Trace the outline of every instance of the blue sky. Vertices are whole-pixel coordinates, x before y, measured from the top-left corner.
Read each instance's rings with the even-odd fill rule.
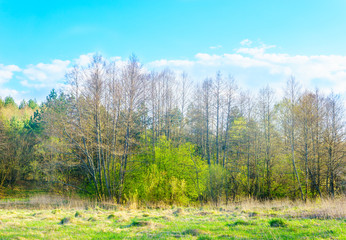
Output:
[[[135,53],[144,64],[151,68],[171,67],[177,71],[186,71],[196,80],[206,75],[213,75],[219,68],[226,74],[233,74],[241,86],[251,88],[263,86],[268,83],[279,88],[285,81],[288,75],[293,74],[307,87],[317,86],[327,91],[331,88],[345,96],[346,90],[343,83],[346,76],[346,1],[342,0],[281,0],[250,0],[118,0],[108,1],[104,0],[92,1],[88,0],[30,1],[0,0],[0,96],[13,95],[17,101],[22,98],[36,98],[42,101],[52,87],[59,87],[63,81],[64,72],[82,56],[100,51],[107,58],[118,56],[125,60],[131,53]]]

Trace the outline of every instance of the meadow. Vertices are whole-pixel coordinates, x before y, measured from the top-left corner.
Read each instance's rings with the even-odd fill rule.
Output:
[[[137,202],[125,206],[108,203],[99,203],[87,201],[67,199],[56,196],[38,196],[25,199],[6,199],[0,201],[0,239],[346,239],[346,202],[343,198],[332,200],[319,200],[305,203],[286,200],[261,202],[251,200],[247,200],[225,206],[182,207],[168,206],[138,206]]]

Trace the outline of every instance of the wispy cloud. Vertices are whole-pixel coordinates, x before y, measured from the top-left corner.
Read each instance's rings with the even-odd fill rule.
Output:
[[[215,46],[210,46],[209,48],[213,50],[216,49],[221,49],[222,47],[222,45],[219,45]]]
[[[23,94],[25,94],[25,92],[23,91],[18,91],[14,89],[1,87],[1,84],[0,87],[0,97],[3,99],[8,96],[10,96],[15,99],[14,100],[18,105],[23,98]]]
[[[184,60],[181,65],[174,64],[177,60],[163,60],[151,62],[152,67],[170,67],[178,71],[187,71],[195,80],[202,79],[208,76],[214,76],[219,69],[225,74],[233,74],[242,87],[255,90],[268,84],[278,89],[282,89],[285,85],[286,81],[290,75],[294,75],[299,82],[306,88],[313,89],[318,86],[322,91],[328,93],[333,90],[335,92],[346,96],[346,56],[330,55],[316,55],[312,56],[304,55],[292,55],[284,53],[278,53],[275,45],[265,45],[249,47],[244,47],[244,45],[250,45],[251,41],[247,39],[242,42],[241,47],[229,53],[218,54],[198,53],[193,60]]]
[[[10,80],[13,76],[15,72],[18,72],[22,70],[17,66],[15,65],[6,65],[0,64],[0,85]]]
[[[53,86],[64,78],[64,76],[71,62],[68,60],[64,60],[66,61],[56,59],[49,63],[41,63],[34,65],[30,65],[22,71],[25,79],[20,83],[24,86],[37,88],[41,88]]]
[[[235,52],[239,53],[246,54],[254,56],[259,56],[263,55],[266,51],[268,49],[274,48],[277,46],[273,45],[264,45],[263,43],[263,45],[259,47],[254,47],[240,48]]]
[[[89,54],[84,54],[80,55],[77,59],[74,60],[74,63],[80,66],[84,67],[88,66],[88,65],[90,62],[90,60],[95,53],[87,53]]]
[[[18,66],[14,65],[6,65],[0,64],[0,97],[5,98],[3,97],[10,96],[11,96],[17,100],[20,96],[20,92],[14,89],[9,88],[4,86],[7,82],[11,81],[16,72],[20,72],[21,70]]]
[[[194,65],[195,63],[194,61],[186,60],[171,60],[161,59],[163,60],[158,60],[148,63],[149,67],[164,67],[168,66],[175,67],[190,67]]]
[[[250,46],[252,43],[252,41],[248,39],[245,39],[239,43],[243,46]]]

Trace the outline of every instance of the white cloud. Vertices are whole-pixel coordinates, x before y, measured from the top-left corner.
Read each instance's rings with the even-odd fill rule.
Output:
[[[213,50],[215,49],[219,49],[222,48],[222,45],[219,45],[215,46],[210,46],[209,48]]]
[[[21,85],[26,87],[31,88],[39,89],[47,87],[47,83],[42,83],[44,82],[39,83],[35,82],[29,82],[27,79],[23,79],[25,80],[20,81]]]
[[[76,59],[74,59],[73,64],[75,64],[81,67],[86,67],[91,63],[92,59],[95,54],[96,53],[90,53],[81,55]],[[105,59],[105,60],[107,63],[112,62],[114,62],[116,66],[116,67],[120,67],[124,66],[127,61],[126,60],[122,60],[122,57],[120,56],[113,56],[108,59]]]
[[[80,57],[74,60],[75,64],[76,64],[83,67],[87,67],[90,63],[90,61],[92,57],[95,53],[87,53],[89,54],[85,54],[78,56]]]
[[[8,81],[13,78],[14,72],[18,72],[22,70],[17,66],[15,65],[6,65],[0,64],[0,85]]]
[[[195,56],[199,62],[200,63],[210,65],[208,64],[213,65],[218,64],[218,61],[222,59],[222,56],[218,55],[215,54],[211,55],[204,53],[199,53],[195,55]]]
[[[248,57],[238,54],[231,54],[215,55],[211,55],[203,53],[199,53],[195,55],[198,64],[206,66],[213,66],[217,67],[217,66],[221,67],[230,66],[245,68],[259,66],[264,66],[268,65],[267,63]]]
[[[250,46],[252,43],[252,41],[248,39],[245,39],[239,43],[243,46]]]
[[[24,78],[21,82],[22,85],[28,87],[37,88],[54,87],[59,81],[63,80],[66,72],[71,62],[68,60],[64,60],[66,61],[56,59],[51,62],[53,63],[44,64],[46,63],[41,63],[34,65],[30,65],[23,70],[23,74]]]
[[[11,96],[15,99],[18,100],[21,93],[16,90],[9,88],[5,87],[4,84],[10,82],[13,77],[15,73],[16,72],[20,72],[21,70],[18,66],[14,65],[6,65],[0,64],[0,97],[4,98],[7,96]]]
[[[277,53],[275,45],[266,45],[262,44],[261,46],[247,47],[242,47],[230,53],[216,54],[198,53],[193,60],[168,60],[164,59],[152,62],[150,65],[160,68],[169,67],[180,72],[185,71],[196,80],[202,80],[206,77],[210,76],[214,76],[219,69],[225,74],[233,74],[241,86],[255,90],[268,84],[278,89],[284,87],[289,76],[294,75],[299,82],[306,88],[313,89],[316,87],[327,93],[333,89],[334,92],[346,95],[346,56],[330,55],[317,55],[313,56],[301,55],[293,55],[282,53]],[[240,44],[245,45],[250,45],[251,41],[246,39]],[[186,64],[175,64],[180,61],[182,61]],[[270,48],[270,53],[267,52]]]
[[[240,48],[235,52],[239,53],[246,54],[254,56],[260,56],[264,54],[267,49],[273,48],[277,47],[275,45],[271,45],[267,46],[268,45],[264,45],[260,47],[246,48]]]
[[[167,66],[174,67],[190,67],[194,65],[195,63],[193,61],[185,60],[171,60],[161,59],[163,60],[158,60],[151,62],[148,64],[147,65],[152,68],[159,67],[163,67]]]
[[[14,99],[17,104],[19,104],[23,97],[24,92],[21,92],[14,89],[6,88],[1,87],[0,90],[0,97],[3,99],[8,96],[10,96]]]

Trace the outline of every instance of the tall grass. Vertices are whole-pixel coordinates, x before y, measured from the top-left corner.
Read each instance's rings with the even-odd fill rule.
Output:
[[[49,194],[41,194],[39,195],[35,195],[25,198],[13,199],[9,198],[0,200],[0,208],[5,209],[53,209],[57,208],[68,209],[80,209],[95,208],[99,207],[105,209],[116,209],[117,205],[112,202],[98,202],[95,200],[76,198],[78,197],[66,197],[57,195]]]
[[[281,216],[297,218],[337,219],[346,218],[346,197],[345,196],[332,199],[328,198],[305,201],[294,201],[286,199],[266,201],[260,201],[252,199],[243,199],[245,200],[225,205],[220,205],[217,207],[211,204],[206,204],[201,208],[204,210],[213,210],[230,212],[235,211],[247,213],[251,216],[255,216],[259,215],[266,216]],[[41,194],[22,199],[10,199],[0,200],[0,208],[5,209],[54,209],[58,208],[65,209],[78,209],[99,208],[111,210],[121,209],[119,210],[158,209],[170,209],[181,206],[172,206],[161,203],[153,203],[149,204],[145,203],[140,204],[137,199],[132,199],[135,201],[130,201],[125,205],[118,205],[113,202],[97,202],[96,200],[84,199],[73,197],[65,197],[57,195],[43,195]],[[191,206],[190,208],[198,209],[201,207]]]
[[[290,217],[305,218],[332,219],[337,219],[346,218],[346,196],[340,196],[337,198],[329,198],[310,200],[306,202],[298,200],[294,201],[287,199],[275,200],[269,201],[259,201],[252,199],[247,199],[243,201],[225,206],[224,205],[225,209],[230,209],[235,208],[239,209],[243,211],[254,211],[267,213],[269,214],[275,212],[280,215],[285,215]]]

